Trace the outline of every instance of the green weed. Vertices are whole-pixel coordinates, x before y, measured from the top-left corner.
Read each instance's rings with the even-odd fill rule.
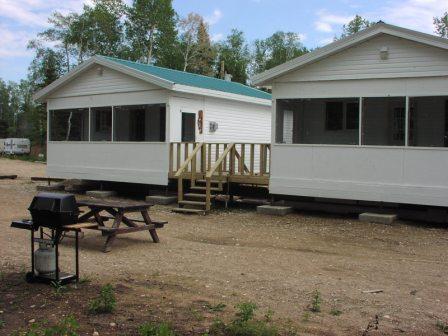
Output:
[[[148,322],[140,326],[138,329],[139,336],[176,336],[175,332],[171,329],[169,325],[165,323],[157,324],[152,323]]]
[[[109,313],[113,312],[116,306],[116,300],[114,292],[113,286],[109,284],[102,287],[99,295],[97,298],[93,299],[89,302],[88,310],[90,314],[100,314]]]

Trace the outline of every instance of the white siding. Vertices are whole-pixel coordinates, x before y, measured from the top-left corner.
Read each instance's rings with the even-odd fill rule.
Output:
[[[359,44],[351,48],[292,72],[275,80],[277,82],[340,80],[366,78],[387,78],[433,76],[448,75],[448,51],[392,36],[384,34]],[[380,60],[380,51],[382,47],[387,47],[389,51],[389,58],[386,60]]]
[[[248,103],[190,95],[174,95],[170,98],[171,122],[170,129],[172,135],[170,141],[180,141],[181,137],[181,116],[182,112],[198,113],[199,110],[203,110],[203,135],[199,134],[198,130],[196,125],[196,141],[213,142],[238,142],[269,143],[271,135],[271,107],[256,104]],[[218,122],[218,129],[215,133],[209,131],[209,121]]]
[[[50,98],[54,98],[75,96],[92,95],[105,93],[126,92],[149,90],[157,90],[161,88],[154,85],[130,76],[124,74],[109,68],[102,67],[102,75],[99,74],[98,65],[96,65],[82,73],[53,93],[51,94]]]
[[[101,143],[71,142],[67,143],[61,142],[49,142],[47,148],[47,175],[53,177],[124,182],[163,185],[167,185],[168,181],[168,175],[169,145],[166,143]]]
[[[448,206],[448,176],[444,167],[448,166],[448,152],[444,149],[435,149],[368,147],[301,145],[273,145],[272,156],[270,187],[270,193],[274,194],[372,201],[417,204],[439,206]]]

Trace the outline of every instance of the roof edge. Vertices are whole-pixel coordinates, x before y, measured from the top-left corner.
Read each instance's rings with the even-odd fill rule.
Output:
[[[139,79],[162,87],[171,90],[174,84],[174,83],[156,76],[142,72],[138,70],[125,66],[119,64],[102,56],[96,55],[90,58],[86,61],[77,66],[72,70],[49,85],[33,94],[33,100],[41,102],[56,90],[75,78],[88,69],[94,64],[98,64]]]
[[[340,40],[331,43],[323,47],[282,64],[252,77],[252,82],[256,85],[266,85],[269,81],[285,74],[289,72],[300,68],[310,63],[315,62],[347,49],[352,46],[372,38],[380,34],[386,34],[410,40],[432,46],[448,50],[448,40],[437,36],[401,27],[380,22],[366,29]]]

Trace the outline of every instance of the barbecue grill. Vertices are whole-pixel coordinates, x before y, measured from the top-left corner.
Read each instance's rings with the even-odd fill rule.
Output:
[[[31,234],[31,271],[26,274],[26,278],[27,282],[36,282],[65,284],[79,279],[79,230],[68,227],[69,225],[77,223],[79,212],[75,196],[70,194],[48,193],[43,192],[35,196],[28,209],[31,214],[32,220],[24,220],[12,222],[11,227],[21,229],[29,230]],[[60,272],[59,265],[59,244],[64,237],[64,233],[70,231],[75,231],[75,274],[71,274]],[[39,238],[35,238],[35,232],[39,230]],[[39,248],[35,251],[35,243],[39,243]]]

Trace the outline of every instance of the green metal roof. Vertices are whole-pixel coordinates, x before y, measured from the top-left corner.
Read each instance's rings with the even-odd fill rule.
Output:
[[[239,83],[227,81],[211,77],[160,67],[152,65],[129,61],[111,57],[101,56],[102,57],[127,67],[155,76],[177,84],[219,91],[262,99],[271,100],[271,94],[265,92]]]

